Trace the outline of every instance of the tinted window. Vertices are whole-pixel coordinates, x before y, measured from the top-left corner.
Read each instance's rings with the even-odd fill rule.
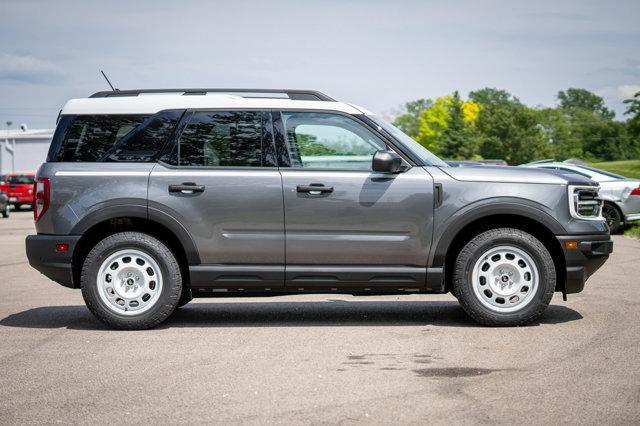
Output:
[[[164,144],[172,134],[175,127],[184,112],[183,110],[174,110],[170,111],[163,111],[153,116],[137,129],[118,141],[110,151],[107,157],[110,161],[127,162],[142,162],[153,161]]]
[[[287,145],[290,152],[292,167],[317,168],[352,169],[371,170],[372,157],[376,151],[386,149],[386,144],[373,133],[352,119],[339,114],[308,112],[283,112],[283,119]]]
[[[32,176],[24,175],[18,175],[16,176],[9,176],[8,180],[8,184],[12,185],[27,184],[32,185],[36,179]]]
[[[55,158],[56,161],[73,162],[89,162],[104,161],[106,155],[115,144],[141,124],[147,116],[137,115],[87,115],[76,117],[69,123]]]
[[[192,116],[180,137],[178,154],[179,166],[223,167],[262,167],[262,146],[263,134],[269,134],[263,126],[263,113],[250,111],[221,112],[217,111],[196,111]]]

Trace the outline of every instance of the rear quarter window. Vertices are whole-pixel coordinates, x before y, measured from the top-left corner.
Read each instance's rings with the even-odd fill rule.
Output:
[[[47,161],[60,162],[145,162],[154,161],[156,157],[173,131],[183,112],[176,110],[159,112],[153,116],[145,115],[95,115],[63,116],[58,124]]]

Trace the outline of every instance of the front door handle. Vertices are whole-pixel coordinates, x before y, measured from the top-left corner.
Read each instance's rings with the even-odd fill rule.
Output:
[[[194,183],[190,182],[186,182],[179,185],[169,185],[168,190],[171,193],[180,193],[187,194],[202,193],[205,189],[205,185],[198,185]]]
[[[297,192],[302,193],[308,193],[312,195],[319,195],[325,193],[332,193],[334,189],[331,187],[324,186],[323,184],[314,183],[307,185],[297,185]]]

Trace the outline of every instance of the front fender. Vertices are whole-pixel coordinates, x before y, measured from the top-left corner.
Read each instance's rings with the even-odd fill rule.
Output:
[[[480,200],[461,209],[438,224],[434,231],[433,248],[429,261],[430,267],[440,267],[444,266],[447,250],[460,231],[470,224],[481,219],[498,215],[507,215],[524,217],[539,223],[556,235],[568,234],[567,229],[554,217],[551,209],[541,204],[530,200],[513,197],[500,197]]]

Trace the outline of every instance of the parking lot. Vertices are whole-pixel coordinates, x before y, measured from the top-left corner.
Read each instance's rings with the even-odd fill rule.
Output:
[[[566,303],[557,294],[539,324],[520,328],[484,328],[471,322],[451,295],[386,297],[318,296],[294,296],[265,299],[199,299],[182,308],[161,328],[139,332],[109,331],[86,310],[80,292],[60,287],[29,267],[24,252],[24,236],[33,231],[31,212],[18,212],[0,223],[0,423],[72,422],[76,423],[225,422],[242,423],[571,423],[640,423],[640,242],[624,237],[615,237],[614,255],[589,282],[583,294],[571,295]]]

